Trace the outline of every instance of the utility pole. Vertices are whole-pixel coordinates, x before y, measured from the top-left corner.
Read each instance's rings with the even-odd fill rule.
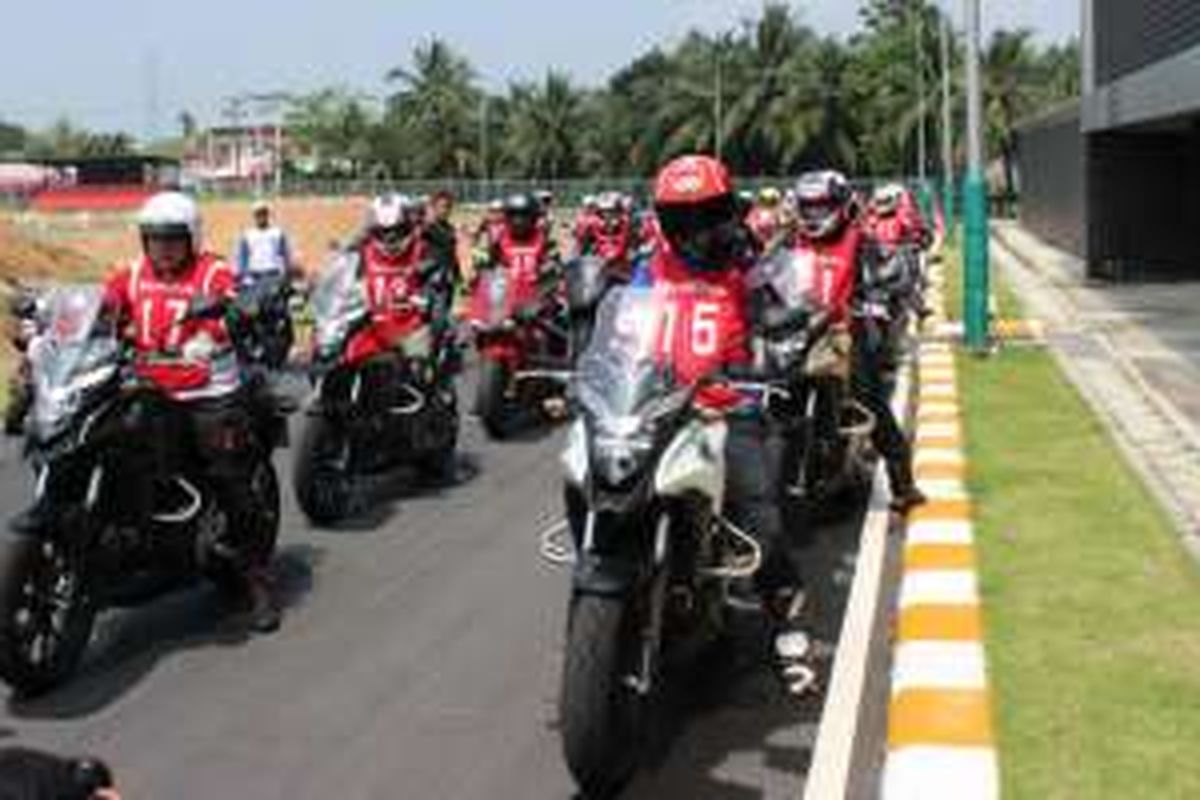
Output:
[[[723,148],[723,86],[722,63],[723,52],[720,44],[717,44],[716,52],[714,96],[714,145],[715,155],[718,160],[722,160]]]
[[[955,212],[954,205],[955,180],[953,158],[952,99],[951,95],[950,16],[939,8],[940,23],[939,28],[942,88],[942,158],[943,164],[942,179],[944,224],[948,237],[953,232]]]
[[[922,194],[924,194],[927,174],[926,103],[924,81],[923,14],[925,0],[917,0],[910,6],[912,10],[915,51],[914,55],[915,59],[918,124],[917,136],[918,156],[917,174]]]
[[[486,182],[489,178],[489,133],[488,129],[489,101],[489,96],[485,93],[481,96],[480,109],[479,149],[480,153],[480,176]]]
[[[966,49],[968,132],[968,168],[964,183],[964,306],[963,313],[967,347],[976,352],[983,352],[987,346],[989,333],[988,306],[989,289],[988,218],[986,187],[983,165],[982,92],[980,69],[980,0],[966,0]]]

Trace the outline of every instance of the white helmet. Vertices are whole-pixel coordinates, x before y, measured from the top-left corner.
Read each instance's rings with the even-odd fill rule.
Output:
[[[400,227],[410,221],[408,216],[414,205],[410,198],[398,193],[388,193],[377,197],[372,201],[368,217],[368,226],[373,229],[382,229]]]
[[[894,182],[876,187],[872,197],[872,207],[879,215],[889,216],[897,212],[902,201],[905,189]]]
[[[201,218],[198,206],[190,196],[179,192],[169,191],[155,194],[144,205],[138,215],[138,228],[143,237],[152,235],[169,236],[185,234],[189,237],[193,252],[197,253],[201,250],[202,234]]]

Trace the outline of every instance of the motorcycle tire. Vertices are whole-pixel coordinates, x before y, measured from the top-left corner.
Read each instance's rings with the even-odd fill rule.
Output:
[[[583,797],[608,798],[619,792],[636,767],[640,697],[625,684],[624,676],[630,672],[637,644],[638,627],[631,618],[632,604],[625,598],[581,594],[573,599],[569,613],[559,708],[560,730],[565,761]]]
[[[351,477],[329,465],[327,461],[332,448],[340,446],[342,434],[330,420],[323,416],[312,416],[307,419],[297,450],[293,468],[293,488],[296,499],[303,513],[313,522],[320,525],[334,524],[350,516],[354,507],[355,493]]]
[[[76,671],[91,638],[96,614],[83,554],[55,539],[22,536],[12,538],[0,554],[0,677],[21,696],[30,697],[41,695],[61,685]]]
[[[493,439],[502,440],[508,436],[510,425],[510,410],[506,394],[510,378],[507,366],[500,362],[487,359],[483,359],[480,364],[480,369],[477,388],[476,405],[477,412],[488,435]]]

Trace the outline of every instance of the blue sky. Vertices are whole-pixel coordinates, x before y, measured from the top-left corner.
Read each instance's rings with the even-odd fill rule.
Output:
[[[222,97],[245,91],[304,90],[337,83],[377,93],[385,91],[381,76],[389,67],[405,63],[414,45],[432,34],[441,35],[470,57],[488,86],[500,87],[510,80],[540,76],[550,65],[566,69],[581,83],[600,83],[606,75],[655,43],[674,41],[690,28],[723,29],[760,10],[762,0],[337,0],[213,0],[179,3],[168,0],[44,0],[18,4],[13,0],[4,12],[4,41],[0,48],[0,118],[40,127],[64,115],[91,127],[147,132],[153,119],[158,134],[172,133],[179,110],[190,109],[205,123],[215,121]],[[1078,8],[1074,0],[983,0],[987,26],[1031,26],[1044,41],[1064,38],[1078,31]],[[792,3],[807,23],[820,31],[848,34],[858,25],[855,0],[803,0]],[[959,17],[963,0],[942,0]]]

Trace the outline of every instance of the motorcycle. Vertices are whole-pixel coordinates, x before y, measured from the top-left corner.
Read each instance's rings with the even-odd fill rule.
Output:
[[[850,396],[851,343],[848,331],[831,323],[829,315],[816,302],[812,292],[811,261],[795,257],[790,251],[780,251],[756,268],[755,279],[761,287],[768,288],[775,301],[766,310],[762,333],[755,345],[766,372],[776,378],[786,390],[773,401],[768,411],[784,437],[782,470],[784,497],[798,502],[808,512],[831,508],[840,494],[864,492],[870,485],[874,454],[870,439],[876,422],[871,412]]]
[[[519,410],[548,409],[553,401],[561,401],[570,375],[570,335],[565,324],[565,311],[559,289],[559,270],[529,271],[495,267],[481,271],[474,293],[470,318],[479,355],[479,376],[477,384],[476,409],[488,434],[495,439],[503,439],[509,434]]]
[[[92,285],[53,289],[46,299],[47,331],[35,342],[32,362],[35,390],[25,451],[35,471],[37,502],[50,505],[45,523],[37,530],[18,533],[4,549],[0,569],[0,677],[24,695],[37,695],[59,686],[74,673],[86,649],[97,616],[107,608],[139,605],[204,576],[226,586],[237,580],[236,557],[225,541],[230,521],[181,432],[183,412],[154,386],[130,381],[121,347],[111,323],[103,317],[101,289]],[[255,548],[265,555],[274,551],[279,529],[280,497],[271,455],[286,433],[286,417],[265,398],[252,392],[251,410],[256,431],[249,488],[256,513],[246,523]],[[156,447],[154,475],[146,475],[145,447]],[[198,309],[184,320],[223,311]]]
[[[305,515],[318,524],[334,524],[358,510],[364,481],[403,466],[411,466],[444,481],[454,474],[459,420],[454,386],[444,379],[447,348],[439,348],[427,318],[429,300],[419,296],[396,298],[412,312],[413,323],[401,342],[385,342],[374,336],[365,285],[353,260],[332,263],[315,287],[312,300],[315,322],[312,366],[315,389],[305,414],[305,426],[296,451],[293,480],[296,498]]]
[[[286,276],[269,275],[250,279],[243,283],[239,291],[239,300],[255,311],[252,317],[251,328],[244,340],[247,344],[243,357],[246,362],[273,370],[278,370],[285,366],[292,349],[295,338],[292,311],[293,290],[290,282]]]
[[[593,343],[581,358],[574,387],[579,411],[563,455],[567,522],[551,533],[570,532],[574,562],[559,705],[561,738],[566,762],[584,796],[610,796],[637,767],[636,755],[665,675],[661,665],[719,637],[725,626],[730,582],[754,575],[762,558],[757,542],[722,518],[727,424],[703,415],[693,402],[701,385],[676,385],[670,367],[651,355],[647,337],[659,337],[672,312],[663,291],[616,286],[600,304]],[[542,541],[547,558],[556,558],[552,535]]]

